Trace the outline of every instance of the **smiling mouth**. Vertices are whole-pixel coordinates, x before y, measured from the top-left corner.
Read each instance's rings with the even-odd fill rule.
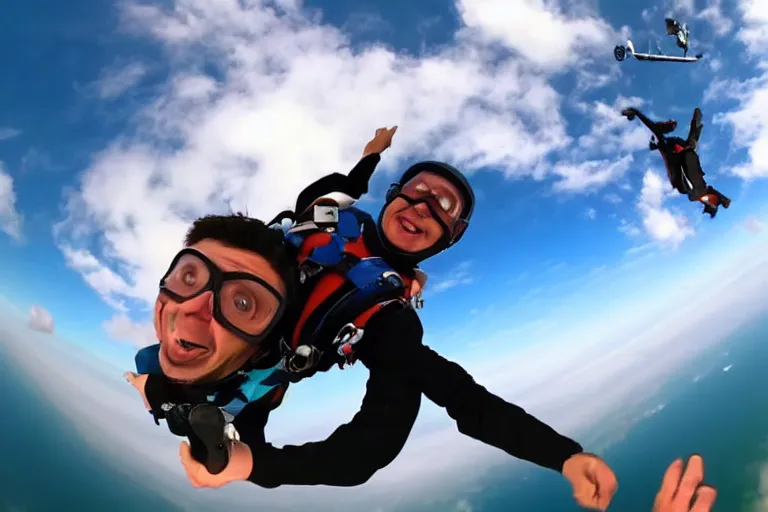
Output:
[[[424,232],[414,224],[407,218],[401,216],[399,220],[401,228],[408,233],[414,235],[419,234]]]

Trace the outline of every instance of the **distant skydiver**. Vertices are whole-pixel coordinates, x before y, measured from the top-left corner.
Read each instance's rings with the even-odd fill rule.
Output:
[[[679,23],[679,22],[671,18],[665,18],[666,28],[667,35],[675,36],[677,46],[684,50],[684,57],[687,57],[687,53],[689,48],[689,32],[687,25]]]
[[[634,57],[637,60],[644,61],[690,63],[696,62],[704,56],[701,52],[692,57],[688,57],[689,43],[689,31],[686,25],[670,18],[666,18],[666,34],[676,37],[676,45],[684,51],[683,57],[664,54],[659,45],[659,41],[656,42],[658,52],[654,54],[650,52],[650,44],[648,53],[641,52],[637,52],[632,40],[628,40],[626,46],[618,45],[614,48],[614,55],[616,60],[620,62],[626,60],[630,57]]]
[[[649,146],[649,150],[659,150],[664,160],[669,180],[672,186],[682,194],[687,195],[690,201],[700,201],[704,206],[703,213],[707,213],[714,219],[720,205],[727,209],[732,201],[705,182],[696,148],[703,127],[701,110],[696,108],[692,117],[690,129],[687,139],[666,135],[674,131],[678,123],[674,120],[658,122],[652,121],[635,108],[627,108],[620,113],[631,121],[638,117],[653,133]]]

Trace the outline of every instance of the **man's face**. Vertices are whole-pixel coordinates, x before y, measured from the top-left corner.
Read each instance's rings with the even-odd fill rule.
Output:
[[[162,290],[156,301],[154,320],[155,331],[160,343],[160,364],[165,376],[176,380],[199,383],[215,381],[227,376],[241,368],[259,349],[231,332],[213,318],[213,292],[207,291],[198,296],[180,303],[170,299]],[[207,239],[189,247],[202,253],[224,272],[245,272],[259,277],[284,296],[286,292],[284,282],[265,258],[253,252],[226,246],[215,240]],[[221,300],[228,300],[223,291]],[[242,297],[234,297],[244,304]]]
[[[444,234],[444,228],[435,218],[425,202],[419,202],[413,205],[400,196],[386,206],[382,217],[381,228],[388,241],[401,251],[414,254],[428,249],[435,245]],[[463,198],[457,187],[440,175],[423,171],[403,186],[401,193],[415,200],[429,196],[432,209],[439,213],[444,224],[451,227],[463,209]]]

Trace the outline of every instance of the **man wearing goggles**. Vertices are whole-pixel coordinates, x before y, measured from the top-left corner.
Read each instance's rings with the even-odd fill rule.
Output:
[[[217,473],[227,465],[229,454],[221,443],[229,420],[231,436],[239,436],[239,430],[243,431],[242,441],[256,445],[264,442],[263,431],[250,427],[255,423],[265,424],[270,410],[280,404],[286,385],[276,370],[282,336],[281,326],[295,287],[295,259],[285,248],[282,235],[260,221],[239,215],[225,217],[211,216],[197,220],[187,234],[184,248],[175,257],[161,280],[154,310],[154,327],[159,344],[141,350],[136,356],[138,375],[130,373],[125,376],[144,396],[146,405],[156,420],[164,418],[173,434],[189,437],[192,447],[183,444],[185,453],[207,463],[210,470]],[[243,466],[238,473],[236,464],[229,468],[246,480],[250,471]],[[243,453],[245,444],[233,445],[233,454]],[[219,414],[219,406],[228,416]]]

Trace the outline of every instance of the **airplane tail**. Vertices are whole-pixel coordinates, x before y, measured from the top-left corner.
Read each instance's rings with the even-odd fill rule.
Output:
[[[633,55],[635,54],[635,49],[633,44],[631,40],[628,40],[627,43],[627,47],[630,53]]]

